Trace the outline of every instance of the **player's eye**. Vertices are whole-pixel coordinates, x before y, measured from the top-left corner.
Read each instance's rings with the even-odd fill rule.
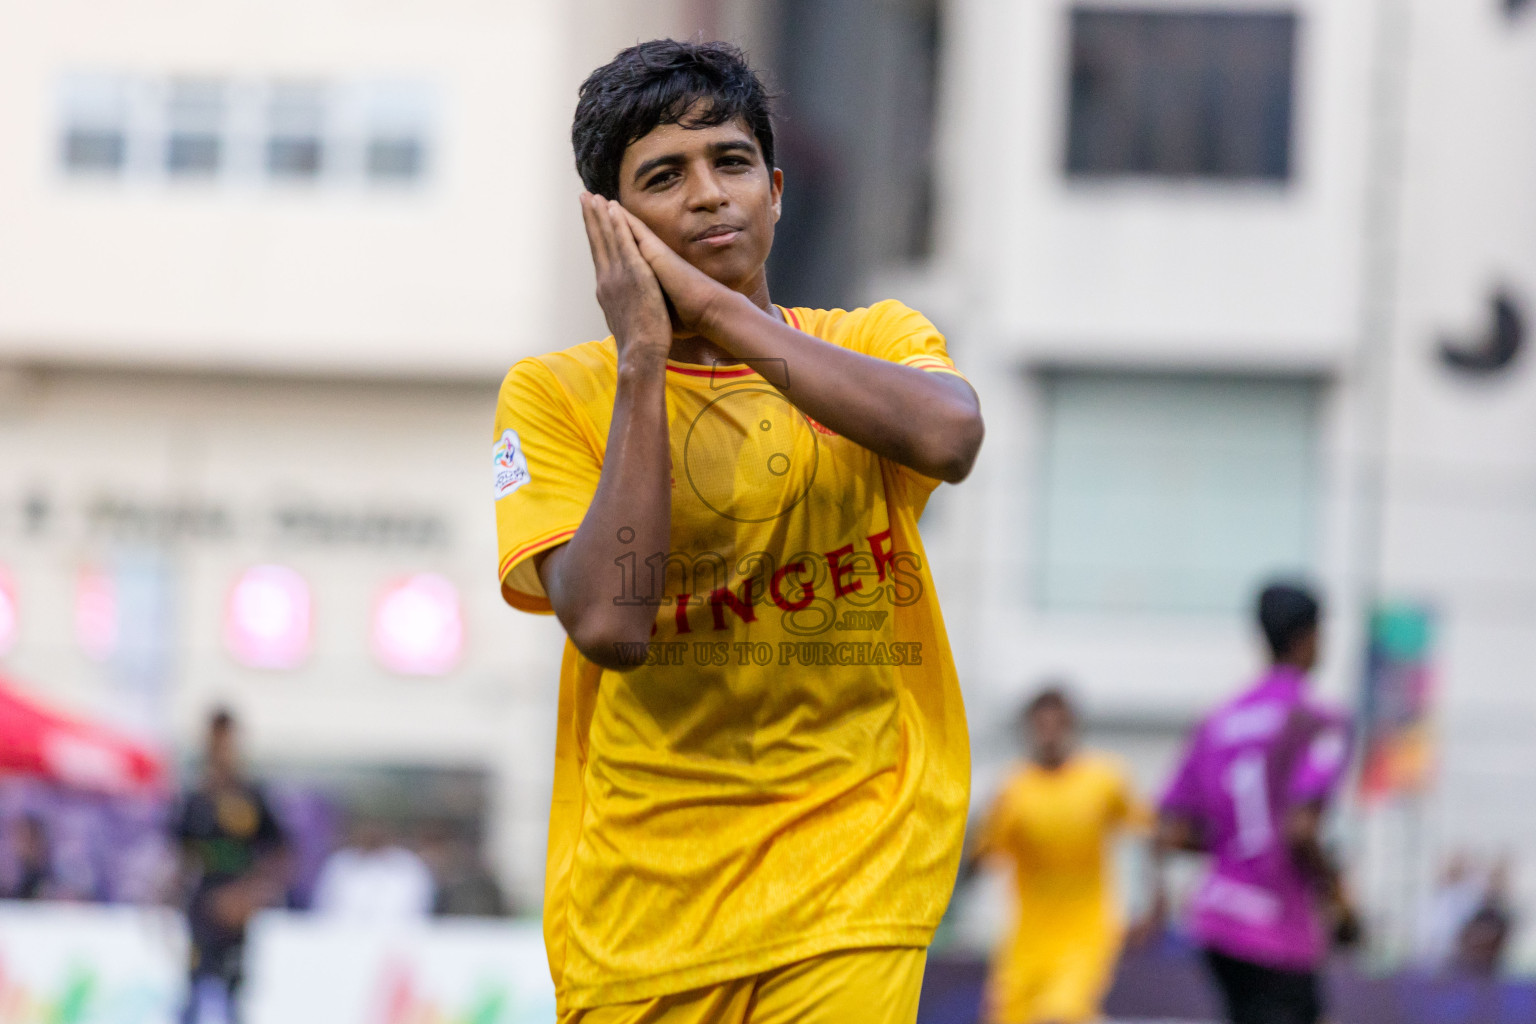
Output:
[[[657,174],[647,181],[646,186],[647,189],[654,189],[660,186],[668,184],[678,176],[676,171],[668,170]]]

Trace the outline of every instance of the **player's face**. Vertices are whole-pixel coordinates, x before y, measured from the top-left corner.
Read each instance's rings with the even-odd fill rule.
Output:
[[[628,146],[620,167],[619,201],[669,246],[710,277],[735,290],[750,293],[761,286],[776,223],[781,211],[782,174],[766,166],[757,140],[741,118],[721,125],[689,128],[663,124]]]
[[[1037,709],[1028,719],[1029,739],[1032,755],[1037,762],[1047,765],[1057,765],[1066,760],[1074,744],[1074,723],[1070,712],[1056,706],[1046,706]]]

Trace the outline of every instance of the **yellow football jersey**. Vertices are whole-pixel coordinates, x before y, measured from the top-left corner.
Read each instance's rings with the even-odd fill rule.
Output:
[[[666,561],[616,566],[626,599],[649,591],[650,572],[664,573],[665,587],[646,663],[627,673],[605,672],[567,644],[562,667],[544,912],[547,951],[562,1010],[637,1000],[751,975],[827,951],[862,947],[927,945],[947,902],[958,864],[969,785],[969,740],[952,658],[915,521],[937,482],[890,462],[807,418],[786,399],[796,384],[784,367],[668,363],[666,394],[672,465],[671,551]],[[612,337],[517,363],[503,383],[494,430],[495,492],[503,595],[515,608],[549,611],[532,557],[571,538],[581,523],[598,483],[614,400],[617,360]],[[929,371],[955,373],[942,337],[924,317],[895,301],[857,310],[783,309],[788,323],[833,345]]]
[[[1111,760],[1081,754],[1054,771],[1030,763],[1014,772],[995,801],[976,840],[976,856],[1009,861],[1013,869],[1017,915],[1009,934],[996,950],[989,977],[985,1018],[992,1024],[1026,1024],[1037,1021],[1080,1021],[1094,1018],[1120,948],[1122,928],[1114,883],[1111,841],[1121,829],[1146,827],[1151,814],[1134,794],[1122,771]]]

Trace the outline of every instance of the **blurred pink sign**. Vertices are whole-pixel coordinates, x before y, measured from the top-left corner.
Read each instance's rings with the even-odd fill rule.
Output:
[[[17,601],[13,582],[4,567],[0,565],[0,656],[6,655],[15,644],[19,630],[18,621]]]
[[[451,582],[441,575],[426,573],[392,581],[382,589],[374,607],[371,635],[373,653],[384,667],[399,674],[431,676],[446,674],[458,665],[463,649],[464,629],[459,594]]]
[[[82,569],[77,579],[75,616],[76,638],[81,649],[94,661],[107,661],[116,650],[119,638],[119,621],[116,583],[111,574],[100,566],[92,565]]]
[[[224,627],[225,646],[240,664],[254,668],[281,670],[297,668],[307,660],[312,646],[312,602],[308,582],[294,569],[276,565],[258,565],[245,570],[231,591]]]

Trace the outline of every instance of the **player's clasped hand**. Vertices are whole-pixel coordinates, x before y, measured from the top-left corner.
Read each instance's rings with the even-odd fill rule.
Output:
[[[618,203],[584,191],[580,200],[596,276],[596,296],[615,339],[621,360],[633,354],[653,354],[664,361],[670,348],[672,337],[671,319],[663,291],[655,273],[641,254],[626,214]]]
[[[676,313],[679,325],[685,330],[711,336],[708,324],[711,310],[719,303],[735,297],[735,293],[691,264],[664,242],[637,216],[619,207],[628,223],[640,253],[655,275]]]

